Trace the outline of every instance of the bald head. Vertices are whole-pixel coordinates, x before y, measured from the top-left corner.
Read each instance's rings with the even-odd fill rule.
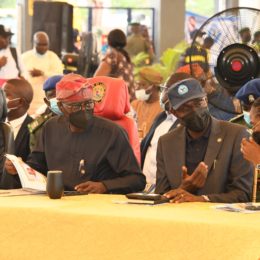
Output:
[[[38,31],[40,32],[36,32],[33,37],[34,46],[38,54],[44,55],[49,48],[49,39],[48,35],[44,32],[42,31]]]
[[[7,106],[9,110],[7,114],[8,120],[11,121],[20,117],[24,115],[27,111],[28,110],[33,97],[33,91],[32,87],[28,81],[21,79],[10,79],[4,84],[3,88],[5,95],[7,99]]]
[[[33,90],[31,84],[27,81],[23,79],[11,79],[7,81],[4,86],[4,92],[5,92],[7,97],[9,98],[9,94],[11,93],[14,99],[15,98],[24,98],[27,103],[30,104],[32,100],[33,96]]]

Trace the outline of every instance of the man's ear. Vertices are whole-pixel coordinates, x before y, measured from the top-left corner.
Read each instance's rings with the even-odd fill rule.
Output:
[[[19,106],[21,105],[23,107],[27,109],[29,108],[30,104],[25,98],[20,98],[18,102]]]
[[[45,97],[44,96],[44,101],[47,106],[50,107],[50,101]]]

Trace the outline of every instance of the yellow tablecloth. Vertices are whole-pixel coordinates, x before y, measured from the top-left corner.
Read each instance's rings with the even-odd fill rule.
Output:
[[[256,259],[260,259],[260,213],[252,214],[246,214],[218,211],[210,207],[214,204],[206,203],[167,204],[153,206],[116,204],[112,201],[124,200],[124,196],[116,195],[94,195],[63,197],[59,200],[50,200],[47,196],[41,195],[34,196],[0,197],[0,260],[19,259],[56,259],[85,259],[89,260],[124,259],[147,259],[151,260],[178,259]]]

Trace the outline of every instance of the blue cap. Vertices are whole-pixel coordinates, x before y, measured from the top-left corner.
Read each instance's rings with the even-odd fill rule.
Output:
[[[52,90],[56,88],[56,84],[62,79],[63,75],[56,75],[51,77],[50,77],[44,82],[43,86],[43,90],[46,91]]]
[[[243,102],[244,104],[249,105],[254,102],[254,100],[260,97],[260,79],[258,78],[249,81],[239,89],[240,90],[236,93],[235,97]]]
[[[189,101],[197,98],[201,98],[206,96],[206,94],[199,81],[195,79],[191,78],[190,79],[186,79],[178,82],[172,85],[168,90],[168,97],[172,106],[174,110],[178,109],[180,106]]]

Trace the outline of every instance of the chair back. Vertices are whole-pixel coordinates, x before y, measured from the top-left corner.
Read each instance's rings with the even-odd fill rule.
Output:
[[[128,88],[126,84],[123,79],[114,78],[103,76],[96,76],[98,77],[91,78],[90,82],[93,86],[93,97],[95,101],[94,114],[111,120],[125,129],[128,135],[130,144],[139,163],[140,161],[140,146],[137,128],[137,126],[134,120],[126,115],[130,110],[130,104]]]

